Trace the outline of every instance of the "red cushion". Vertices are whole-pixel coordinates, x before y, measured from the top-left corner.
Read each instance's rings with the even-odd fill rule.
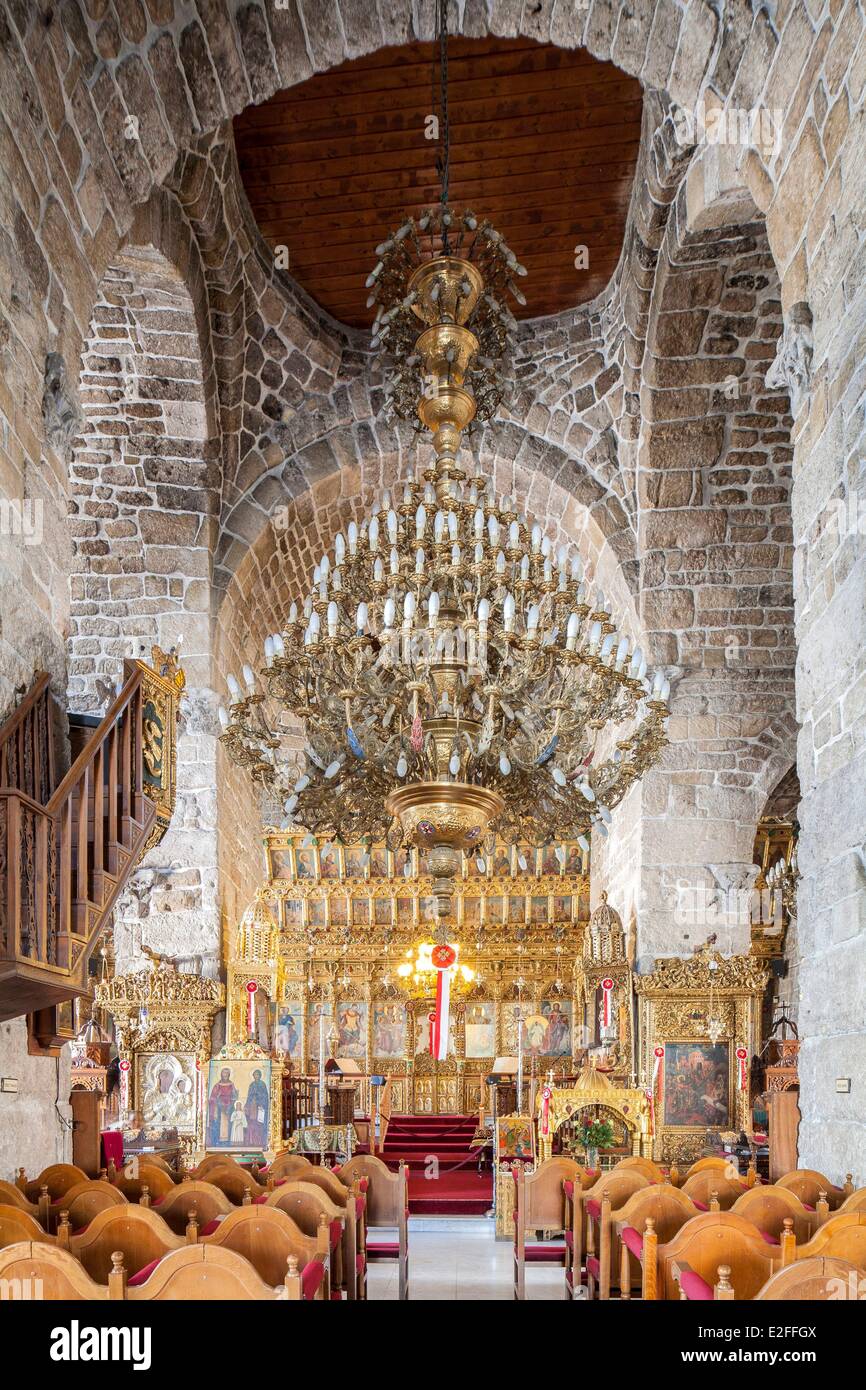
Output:
[[[807,1211],[815,1211],[816,1209],[815,1207],[807,1203],[803,1202],[803,1205]]]
[[[119,1129],[112,1131],[101,1131],[100,1138],[104,1166],[108,1166],[109,1162],[113,1160],[116,1168],[121,1168],[123,1161],[123,1134]]]
[[[760,1231],[762,1239],[768,1244],[778,1246],[780,1243],[778,1237],[774,1236],[769,1233],[764,1231]]]
[[[596,1199],[589,1199],[586,1204],[586,1210],[591,1219],[597,1221],[600,1219],[601,1211],[601,1203]]]
[[[642,1259],[644,1239],[640,1232],[630,1226],[628,1226],[623,1229],[621,1237],[622,1242],[638,1260]]]
[[[586,1267],[587,1273],[592,1275],[596,1279],[600,1279],[600,1262],[597,1256],[592,1255],[587,1257],[586,1262]]]
[[[165,1197],[165,1196],[169,1194],[163,1194],[163,1195],[154,1200],[151,1200],[151,1208],[159,1205],[163,1202]]]
[[[574,1191],[574,1184],[573,1180],[564,1180],[563,1187],[565,1194],[570,1197],[573,1197]]]
[[[572,1230],[568,1228],[564,1233],[565,1244],[571,1249],[573,1249],[574,1243],[574,1234]]]
[[[356,1255],[356,1271],[359,1273],[363,1273],[366,1266],[366,1262],[364,1254],[360,1253]]]
[[[565,1247],[554,1245],[526,1245],[525,1250],[525,1261],[530,1262],[562,1262],[565,1254]]]
[[[368,1191],[369,1187],[369,1179],[365,1177],[359,1178],[359,1185],[361,1193],[364,1194]]]
[[[202,1228],[199,1232],[200,1237],[209,1236],[218,1230],[222,1222],[222,1218],[218,1216],[215,1217]]]
[[[331,1301],[343,1301],[342,1297],[342,1293],[338,1290],[332,1290],[330,1296]]]
[[[698,1274],[694,1270],[683,1271],[680,1280],[680,1286],[690,1301],[714,1301],[714,1292],[710,1285]]]
[[[355,1207],[356,1215],[356,1220],[360,1220],[362,1218],[365,1206],[365,1201],[363,1197],[360,1197],[356,1199]]]
[[[128,1286],[139,1286],[145,1283],[160,1262],[159,1257],[150,1262],[138,1271],[126,1281]]]
[[[329,1224],[330,1238],[330,1246],[333,1251],[336,1248],[340,1241],[342,1234],[342,1220],[339,1218],[333,1218]]]
[[[367,1242],[366,1251],[368,1259],[384,1259],[399,1258],[400,1251],[399,1242],[379,1242],[371,1243]]]
[[[312,1300],[322,1284],[325,1272],[323,1262],[317,1258],[308,1262],[301,1274],[302,1297],[306,1300]]]
[[[692,1199],[694,1206],[699,1210],[705,1212],[709,1211],[709,1207],[704,1203],[696,1199]]]
[[[266,1203],[268,1198],[266,1193],[252,1199],[255,1205],[262,1204]]]

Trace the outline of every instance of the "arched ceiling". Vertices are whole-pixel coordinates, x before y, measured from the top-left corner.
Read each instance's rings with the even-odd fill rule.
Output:
[[[451,40],[449,44],[449,98],[451,118],[451,202],[492,220],[530,272],[520,285],[527,300],[520,317],[546,316],[594,298],[607,284],[620,255],[641,130],[642,91],[639,82],[582,50],[567,50],[526,40]],[[288,248],[290,272],[318,304],[343,323],[364,328],[372,322],[364,281],[375,261],[375,247],[407,210],[417,212],[438,198],[437,158],[442,144],[424,137],[426,118],[439,110],[433,95],[433,44],[408,44],[342,64],[245,111],[234,123],[240,170],[252,210],[268,243]],[[588,268],[575,266],[575,247],[588,248]]]

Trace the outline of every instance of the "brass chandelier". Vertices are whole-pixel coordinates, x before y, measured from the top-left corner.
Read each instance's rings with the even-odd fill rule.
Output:
[[[409,218],[377,250],[379,259],[367,283],[378,306],[373,343],[391,356],[388,409],[403,417],[411,411],[432,436],[433,457],[422,475],[383,493],[359,527],[353,520],[315,568],[305,600],[292,604],[283,630],[265,639],[265,663],[257,677],[247,665],[242,684],[229,675],[230,711],[219,711],[229,757],[279,798],[287,816],[313,834],[348,844],[385,839],[392,848],[409,843],[428,853],[443,942],[459,858],[495,834],[513,845],[576,840],[586,849],[593,829],[605,835],[614,807],[657,759],[664,744],[669,685],[660,672],[651,681],[640,649],[618,633],[603,592],[594,588],[579,556],[555,549],[512,496],[497,497],[479,464],[470,477],[460,457],[461,435],[476,417],[495,414],[503,389],[503,362],[513,321],[499,296],[516,291],[515,277],[524,272],[499,233],[470,213],[459,215],[447,205],[447,88],[443,23],[443,111],[446,119],[443,195],[438,210]],[[302,726],[304,747],[300,757],[284,752]]]

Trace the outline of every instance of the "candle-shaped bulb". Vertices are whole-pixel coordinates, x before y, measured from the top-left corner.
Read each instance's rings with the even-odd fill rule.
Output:
[[[363,634],[366,630],[368,621],[368,606],[366,602],[362,602],[358,604],[356,615],[356,628],[359,635]]]
[[[411,625],[415,614],[416,602],[413,592],[407,592],[404,598],[403,605],[403,619],[405,625]]]
[[[227,676],[227,686],[234,700],[237,700],[240,696],[240,686],[235,676],[231,672]]]
[[[383,622],[385,629],[393,629],[396,616],[396,604],[393,597],[388,597],[385,602],[383,612]]]
[[[228,713],[224,706],[220,705],[218,711],[219,722],[222,728],[227,728],[231,721]]]
[[[535,604],[531,604],[527,613],[526,624],[527,636],[531,639],[536,637],[539,621],[539,607]]]
[[[332,639],[336,637],[338,625],[338,608],[336,602],[332,600],[328,605],[327,612],[327,618],[328,636]]]
[[[572,652],[575,648],[579,629],[579,618],[577,614],[573,612],[569,615],[567,624],[566,635],[566,649]]]
[[[515,601],[512,594],[508,593],[505,597],[503,605],[503,621],[505,632],[509,633],[513,631],[515,616]]]
[[[440,606],[440,600],[438,592],[434,590],[430,593],[427,603],[429,627],[434,628],[437,622]]]

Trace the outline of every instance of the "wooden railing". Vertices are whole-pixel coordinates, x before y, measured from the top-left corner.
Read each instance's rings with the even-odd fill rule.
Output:
[[[20,704],[0,729],[0,788],[13,788],[22,792],[44,806],[55,789],[54,724],[55,715],[48,673],[36,672],[33,685]]]
[[[24,785],[0,784],[0,1020],[48,1007],[80,994],[86,987],[87,959],[129,877],[146,850],[162,836],[171,812],[178,684],[139,662],[127,662],[123,687],[73,765],[44,802],[33,793],[46,785],[47,763],[37,714],[48,689],[41,676],[21,707],[0,730],[0,750],[5,750],[5,777],[15,770]],[[22,747],[39,751],[25,763],[21,761]]]

